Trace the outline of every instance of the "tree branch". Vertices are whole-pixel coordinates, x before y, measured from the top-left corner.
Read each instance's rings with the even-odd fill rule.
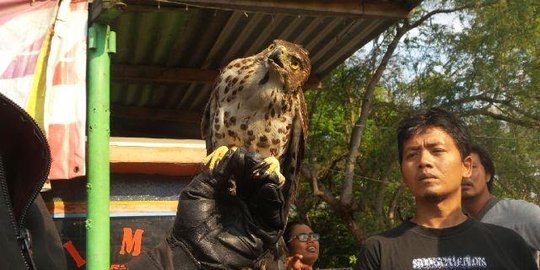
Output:
[[[507,115],[493,113],[488,111],[486,107],[480,110],[475,111],[481,111],[484,115],[493,117],[493,118],[522,125],[526,127],[535,127],[540,125],[540,116],[535,115],[529,112],[524,110],[518,106],[514,105],[511,101],[502,99],[498,99],[490,97],[483,93],[477,95],[469,96],[458,99],[453,100],[444,104],[444,106],[449,106],[471,102],[478,101],[482,101],[486,102],[491,105],[502,105],[510,109],[512,113],[517,113],[527,118],[531,119],[531,121],[528,121],[521,118],[507,116],[511,114],[507,112]],[[504,109],[498,108],[502,111]],[[474,110],[470,110],[471,113]]]
[[[520,125],[520,126],[538,129],[539,127],[540,129],[540,123],[538,122],[526,121],[522,119],[507,116],[488,111],[487,110],[482,113],[483,115],[491,117],[495,119]]]
[[[440,14],[446,14],[455,12],[474,7],[476,5],[472,4],[468,4],[468,5],[459,6],[451,9],[436,9],[427,13],[423,16],[418,19],[418,20],[411,24],[409,24],[405,27],[406,31],[413,29],[419,26],[424,22],[435,15]]]
[[[323,185],[319,185],[319,181],[317,176],[316,175],[316,171],[314,174],[314,170],[309,169],[304,165],[301,170],[302,174],[308,179],[309,179],[313,190],[313,193],[315,196],[320,198],[330,205],[335,205],[337,204],[337,200],[333,194],[326,189]]]
[[[540,128],[540,122],[534,121],[528,121],[518,118],[495,113],[490,111],[486,108],[482,108],[480,109],[471,109],[463,112],[462,114],[465,115],[482,115],[493,118],[494,119],[504,121],[510,123],[516,124],[524,127],[538,129]]]
[[[348,154],[345,167],[345,177],[342,191],[341,204],[346,208],[352,206],[354,169],[357,159],[360,153],[359,149],[361,142],[362,136],[371,108],[371,103],[375,89],[383,73],[387,66],[389,61],[398,45],[401,38],[405,33],[405,32],[396,31],[394,38],[389,45],[377,68],[367,84],[361,108],[360,116],[354,126],[350,141]]]
[[[398,202],[398,200],[405,189],[405,187],[402,183],[398,188],[393,194],[390,204],[389,211],[387,215],[388,218],[391,223],[394,222],[396,214],[395,216],[395,213],[397,208]]]

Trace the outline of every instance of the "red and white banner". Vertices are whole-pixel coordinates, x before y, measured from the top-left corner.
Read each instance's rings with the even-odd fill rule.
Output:
[[[67,179],[84,175],[85,171],[86,82],[86,50],[88,5],[88,1],[33,1],[9,0],[0,2],[0,65],[0,91],[29,112],[44,130],[50,145],[52,157],[52,164],[49,179]]]

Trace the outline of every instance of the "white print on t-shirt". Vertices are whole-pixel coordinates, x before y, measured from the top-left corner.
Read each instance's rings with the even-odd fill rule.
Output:
[[[412,260],[412,268],[415,269],[463,269],[476,268],[474,269],[483,268],[487,268],[487,263],[485,257],[474,257],[468,256],[462,257],[449,256],[445,257],[439,257],[417,258]]]

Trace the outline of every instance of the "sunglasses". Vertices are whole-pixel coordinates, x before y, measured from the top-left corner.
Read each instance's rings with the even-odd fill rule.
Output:
[[[289,240],[290,243],[294,238],[298,239],[300,241],[304,242],[308,240],[308,238],[311,238],[313,240],[318,240],[320,239],[320,235],[317,233],[301,233],[297,235]]]

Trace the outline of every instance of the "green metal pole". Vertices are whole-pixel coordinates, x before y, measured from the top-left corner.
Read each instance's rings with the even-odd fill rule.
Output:
[[[110,182],[109,148],[110,128],[110,53],[114,52],[115,43],[114,32],[110,31],[109,26],[94,22],[89,29],[88,36],[89,40],[88,105],[88,157],[87,162],[88,166],[87,197],[86,244],[87,270],[107,270],[110,266],[110,220],[109,216]]]

